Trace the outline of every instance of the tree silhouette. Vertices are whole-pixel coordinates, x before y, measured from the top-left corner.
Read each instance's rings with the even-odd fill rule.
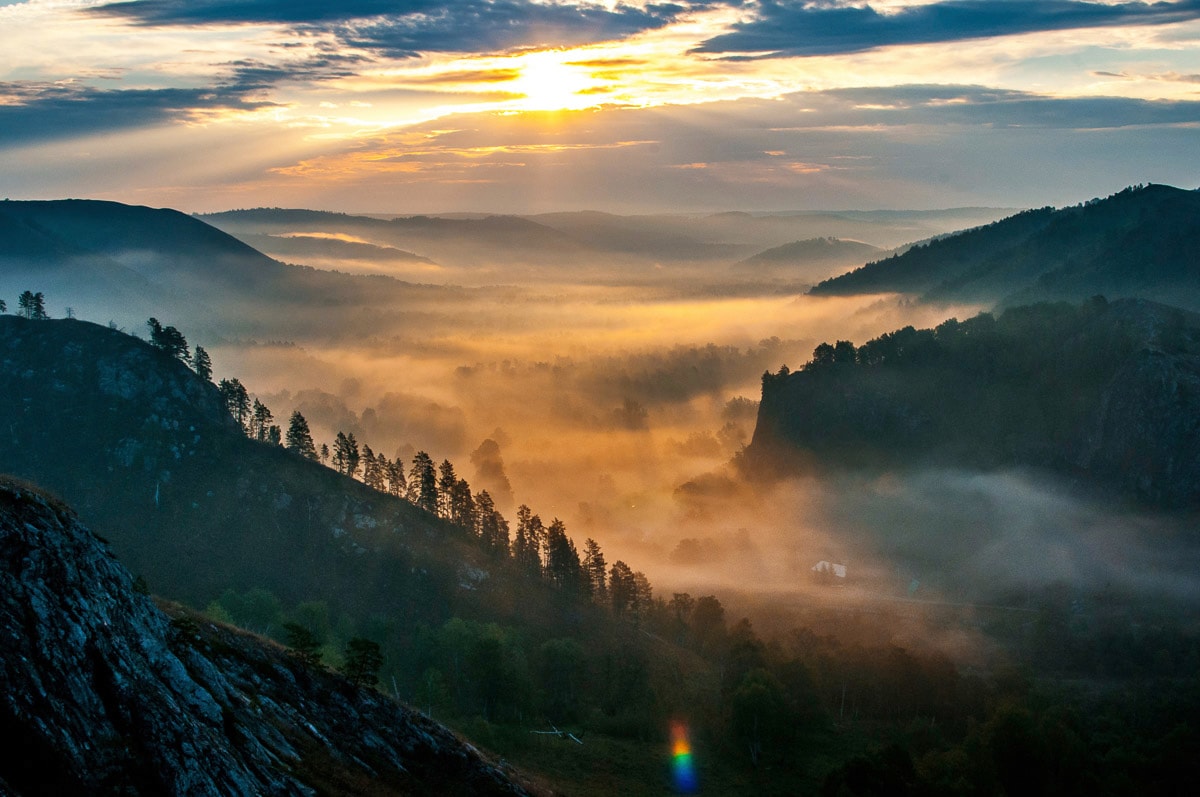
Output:
[[[27,290],[18,295],[18,315],[31,320],[46,320],[48,316],[45,310],[44,295],[40,292],[35,293]]]
[[[345,653],[345,662],[343,671],[355,686],[368,685],[372,686],[378,683],[378,672],[383,663],[383,657],[380,646],[376,643],[365,638],[355,637],[348,641]]]
[[[201,378],[210,382],[213,374],[212,367],[212,361],[207,351],[201,345],[195,345],[191,362],[191,366],[197,375]]]
[[[302,414],[297,410],[292,413],[286,437],[286,448],[311,460],[317,460],[318,456],[308,423]]]
[[[222,379],[218,385],[218,390],[229,412],[235,419],[244,432],[248,431],[251,406],[249,395],[243,384],[236,378]]]
[[[418,506],[432,513],[436,513],[438,508],[437,476],[434,464],[429,454],[420,450],[414,457],[413,463],[409,474],[407,488],[410,501]]]
[[[146,323],[150,330],[151,343],[157,348],[189,364],[190,355],[188,345],[185,338],[181,332],[173,326],[163,327],[156,318],[150,317]]]

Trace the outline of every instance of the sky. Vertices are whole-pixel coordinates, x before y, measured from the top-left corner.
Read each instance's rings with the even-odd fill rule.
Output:
[[[729,0],[662,2],[566,2],[551,0],[132,0],[0,0],[0,195],[15,199],[90,197],[200,212],[249,207],[308,207],[357,213],[534,212],[589,209],[626,213],[1065,205],[1145,182],[1200,186],[1200,0],[995,0]]]

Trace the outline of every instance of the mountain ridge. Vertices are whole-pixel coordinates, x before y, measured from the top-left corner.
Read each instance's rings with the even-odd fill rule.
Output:
[[[1101,293],[1111,298],[1140,297],[1200,308],[1200,271],[1193,266],[1200,256],[1200,192],[1153,184],[1129,188],[1108,197],[1057,210],[1048,207],[1027,211],[981,227],[946,236],[817,284],[809,293],[817,297],[897,292],[913,294],[934,302],[979,302],[1004,306],[1047,300],[1077,301]]]

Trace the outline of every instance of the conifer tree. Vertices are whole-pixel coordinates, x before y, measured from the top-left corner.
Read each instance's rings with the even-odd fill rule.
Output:
[[[588,538],[584,544],[584,556],[582,565],[585,572],[585,589],[597,603],[604,604],[608,602],[607,576],[605,558],[598,543],[594,539]]]
[[[432,513],[436,513],[438,508],[437,474],[431,457],[425,451],[418,451],[414,458],[407,484],[409,500],[416,505]]]
[[[286,448],[300,455],[312,460],[317,460],[318,456],[308,423],[302,414],[297,410],[292,413],[289,422],[289,426],[286,436]]]
[[[19,295],[18,300],[18,315],[31,320],[46,320],[48,316],[45,310],[44,295],[40,292],[33,292],[26,290]]]
[[[273,417],[273,413],[258,398],[254,398],[250,419],[250,436],[255,439],[261,441],[267,441]]]
[[[453,499],[452,493],[458,480],[452,463],[447,458],[439,466],[438,493],[438,513],[442,518],[452,519],[453,509],[452,505]]]
[[[229,412],[235,419],[244,432],[248,432],[251,407],[249,395],[246,389],[237,378],[222,379],[218,385],[218,390]]]
[[[201,378],[210,382],[213,374],[211,358],[207,351],[200,345],[196,345],[193,350],[193,356],[190,364],[195,373]]]
[[[349,640],[346,647],[343,671],[352,683],[357,686],[366,685],[373,686],[378,683],[378,672],[383,663],[383,656],[379,645],[373,641],[363,638],[356,637]]]

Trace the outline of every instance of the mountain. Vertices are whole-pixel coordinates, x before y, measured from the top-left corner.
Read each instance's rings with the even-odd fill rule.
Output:
[[[520,795],[529,793],[442,726],[340,676],[307,666],[275,644],[209,622],[177,608],[162,612],[149,597],[133,590],[133,577],[63,503],[26,484],[0,478],[0,633],[6,641],[0,655],[0,724],[7,749],[0,759],[0,790],[6,794],[141,795],[176,794],[203,795],[411,794]]]
[[[933,329],[902,328],[856,347],[851,343],[822,344],[802,371],[764,375],[762,403],[746,462],[761,472],[785,472],[822,465],[871,469],[923,466],[983,468],[1028,466],[1052,469],[1081,485],[1129,497],[1150,506],[1170,508],[1200,506],[1200,315],[1138,299],[1110,302],[1097,298],[1081,305],[1043,304],[1011,308],[998,317],[985,313],[962,322],[952,319]]]
[[[79,316],[115,319],[119,324],[138,329],[148,316],[168,318],[205,337],[260,336],[284,337],[313,327],[311,319],[319,314],[333,334],[361,335],[376,328],[377,319],[363,312],[363,307],[377,307],[381,313],[393,313],[416,294],[427,295],[430,290],[382,275],[353,275],[278,262],[223,231],[177,211],[90,200],[0,201],[0,251],[0,295],[14,297],[24,290],[42,291],[53,304],[51,315],[60,315],[59,307],[69,307]]]
[[[824,237],[792,242],[765,250],[737,263],[734,267],[739,270],[785,274],[801,278],[816,278],[833,270],[857,263],[862,263],[881,254],[882,249],[863,242]]]
[[[1158,185],[1127,189],[1110,197],[1059,210],[1048,208],[1028,211],[976,229],[945,237],[820,283],[810,291],[815,295],[849,295],[894,292],[915,294],[932,301],[1018,304],[1044,300],[1078,301],[1093,295],[1150,298],[1200,310],[1200,192]]]
[[[444,264],[477,267],[493,263],[557,263],[586,251],[586,247],[566,234],[531,220],[515,216],[488,216],[481,218],[449,218],[430,216],[416,216],[387,219],[299,209],[260,208],[203,215],[197,218],[233,235],[262,234],[351,234],[370,244],[397,248]]]

